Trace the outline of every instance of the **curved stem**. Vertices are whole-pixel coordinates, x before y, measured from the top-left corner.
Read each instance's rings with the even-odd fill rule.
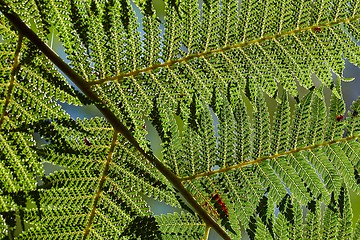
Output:
[[[96,106],[117,132],[123,135],[144,157],[156,167],[179,192],[195,210],[197,213],[207,225],[212,227],[219,235],[225,239],[230,239],[229,235],[224,230],[201,206],[192,195],[184,186],[181,181],[180,178],[167,168],[164,164],[151,154],[147,153],[144,149],[142,149],[137,141],[129,130],[107,106],[105,102],[101,100],[99,96],[92,90],[88,83],[67,64],[50,48],[25,24],[16,13],[12,11],[8,5],[2,0],[0,0],[0,10],[4,15],[14,26],[19,32],[19,33],[28,38],[31,42],[37,46],[39,50],[69,78],[88,98],[94,102]]]

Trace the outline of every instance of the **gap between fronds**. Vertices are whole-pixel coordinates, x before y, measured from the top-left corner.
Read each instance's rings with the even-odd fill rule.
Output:
[[[215,49],[208,51],[191,54],[184,57],[178,59],[172,60],[159,64],[155,64],[141,69],[137,69],[132,71],[115,76],[105,78],[88,82],[89,85],[93,85],[102,84],[111,81],[119,81],[126,77],[139,75],[139,73],[150,72],[156,69],[164,67],[170,67],[178,63],[187,62],[195,58],[202,58],[219,53],[222,53],[230,50],[242,48],[249,45],[256,44],[263,42],[267,40],[276,39],[286,36],[303,32],[308,31],[316,32],[323,28],[329,28],[335,25],[343,23],[348,23],[360,19],[360,15],[355,15],[354,17],[342,19],[324,24],[310,26],[289,31],[283,32],[269,36],[263,37],[249,41],[236,44],[228,45],[224,47]]]
[[[142,149],[137,141],[129,130],[109,108],[107,107],[106,102],[102,101],[98,95],[93,91],[86,80],[85,80],[77,73],[37,36],[35,32],[30,29],[10,7],[4,0],[0,0],[0,10],[2,13],[18,31],[20,36],[26,37],[55,65],[91,100],[95,103],[95,105],[113,127],[115,131],[123,135],[134,147],[141,155],[157,168],[178,191],[195,210],[199,216],[205,223],[207,226],[211,227],[224,239],[230,239],[230,236],[226,232],[207,212],[196,200],[188,190],[184,186],[178,176],[177,176],[160,161],[151,154],[147,153],[144,149]]]
[[[182,182],[189,181],[198,178],[226,172],[237,169],[243,168],[250,165],[258,164],[264,161],[278,158],[283,156],[287,156],[298,152],[311,150],[322,147],[327,146],[338,143],[347,142],[356,139],[360,137],[360,135],[353,135],[355,136],[351,136],[339,139],[329,141],[318,144],[310,145],[305,147],[297,148],[282,153],[278,153],[273,155],[261,157],[251,161],[243,162],[238,164],[223,168],[218,169],[213,171],[205,172],[197,174],[190,176],[180,178]]]

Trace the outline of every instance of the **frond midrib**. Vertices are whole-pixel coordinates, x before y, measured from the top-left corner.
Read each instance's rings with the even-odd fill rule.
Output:
[[[263,37],[249,41],[233,44],[207,51],[196,53],[190,54],[184,57],[178,59],[170,60],[160,64],[155,64],[141,69],[137,69],[133,71],[126,72],[119,75],[97,80],[90,82],[89,81],[89,85],[96,85],[101,84],[112,81],[121,81],[123,78],[133,76],[139,75],[139,74],[153,71],[157,69],[165,67],[169,68],[174,65],[178,63],[184,63],[197,58],[203,58],[228,51],[236,49],[240,49],[246,46],[257,44],[264,42],[264,41],[273,39],[274,40],[278,39],[282,37],[300,33],[308,31],[312,31],[316,28],[330,28],[335,25],[343,23],[349,23],[360,19],[360,14],[359,14],[352,17],[348,18],[341,19],[324,24],[314,25],[302,28],[282,32],[268,36]]]
[[[309,145],[302,147],[292,149],[284,152],[258,158],[254,160],[249,161],[222,168],[212,171],[204,172],[196,174],[191,176],[183,177],[182,176],[181,181],[185,182],[186,181],[190,181],[198,178],[210,176],[216,174],[228,172],[232,170],[240,169],[251,165],[259,164],[267,160],[276,159],[284,156],[288,156],[298,152],[313,150],[319,148],[329,146],[340,143],[347,142],[360,138],[360,134],[356,135],[338,139],[336,139],[317,144]]]

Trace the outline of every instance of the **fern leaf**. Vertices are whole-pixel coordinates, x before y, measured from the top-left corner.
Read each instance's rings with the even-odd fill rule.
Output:
[[[253,104],[254,109],[253,114],[255,123],[254,124],[254,137],[253,142],[254,140],[253,160],[259,157],[268,155],[270,151],[270,135],[269,114],[263,94],[258,87],[254,93],[254,106]]]
[[[286,93],[284,93],[280,104],[277,105],[277,108],[274,119],[273,132],[272,130],[271,152],[277,154],[275,153],[286,151],[288,150],[289,141],[288,141],[290,122],[290,108],[288,100],[288,97]]]
[[[79,122],[83,132],[87,132],[87,142],[83,142],[80,134],[73,131],[76,137],[67,139],[77,152],[75,156],[83,155],[81,161],[95,161],[96,165],[87,171],[81,170],[67,170],[52,174],[45,179],[45,185],[48,190],[44,190],[40,197],[41,213],[41,221],[44,227],[52,228],[60,221],[64,224],[56,228],[62,229],[68,226],[74,226],[73,222],[85,230],[85,234],[90,237],[105,238],[112,236],[132,236],[132,230],[139,222],[146,221],[151,225],[156,226],[155,219],[150,218],[150,211],[141,194],[151,196],[156,199],[170,203],[176,207],[178,202],[173,194],[165,193],[163,189],[168,187],[162,183],[161,176],[156,174],[147,163],[142,161],[136,154],[128,148],[127,143],[120,140],[112,133],[112,129],[102,127],[107,124],[101,119],[95,119],[90,121]],[[71,166],[75,160],[71,152],[60,157],[62,165]],[[29,219],[35,219],[37,209],[29,209]],[[99,132],[103,132],[102,139],[91,138],[91,136],[100,136]],[[70,210],[72,217],[65,217]],[[118,219],[116,224],[109,219]],[[49,151],[50,158],[55,152]],[[138,160],[137,167],[133,166]],[[76,237],[76,233],[73,233],[72,237]],[[81,141],[76,143],[78,137]],[[108,135],[103,133],[107,131]]]
[[[330,112],[328,118],[328,125],[325,137],[325,140],[329,141],[330,140],[338,139],[342,137],[344,133],[344,128],[345,122],[341,120],[345,112],[345,106],[344,102],[341,98],[343,97],[339,98],[334,94],[332,94],[331,97],[330,108]],[[336,90],[341,93],[340,83],[338,80]]]
[[[221,196],[226,196],[229,202],[228,207],[230,209],[229,216],[229,220],[234,229],[235,232],[240,232],[240,229],[234,228],[237,226],[236,222],[240,222],[244,228],[247,228],[249,224],[249,220],[253,213],[256,209],[256,205],[261,199],[263,193],[265,189],[261,184],[260,180],[253,171],[253,170],[249,168],[230,173],[224,174],[224,176],[214,181],[218,182],[222,189],[227,189],[226,194],[222,192]]]
[[[202,4],[202,8],[203,14],[202,12],[201,27],[201,31],[205,33],[202,37],[201,41],[203,42],[204,46],[204,51],[209,51],[215,49],[219,47],[219,39],[217,36],[219,35],[220,25],[220,9],[218,6],[218,1],[216,0],[209,0],[211,1],[207,1]]]
[[[184,127],[184,134],[183,139],[184,137],[180,151],[177,155],[177,161],[180,166],[183,166],[179,169],[180,171],[180,176],[184,176],[191,175],[195,174],[195,172],[201,172],[201,168],[206,169],[207,166],[203,164],[199,165],[198,165],[202,158],[200,151],[200,144],[201,140],[198,134],[193,130],[189,127]],[[188,146],[185,149],[184,146]],[[185,159],[184,156],[188,156]],[[200,169],[197,168],[199,167]]]
[[[164,42],[164,48],[163,52],[162,59],[164,62],[176,59],[180,54],[180,48],[181,42],[180,44],[181,36],[181,23],[177,18],[178,10],[173,6],[169,4],[165,4],[165,29]]]
[[[356,192],[359,192],[359,186],[355,178],[352,165],[348,158],[339,146],[335,145],[330,145],[326,150],[329,159],[336,168],[339,176],[345,176],[344,180],[349,189],[351,189]]]
[[[236,134],[237,133],[236,129],[237,125],[235,121],[234,115],[226,99],[224,98],[222,108],[220,112],[219,137],[218,152],[219,150],[219,158],[223,160],[223,162],[219,162],[219,166],[224,167],[236,164],[238,161],[237,156],[241,156],[240,154],[236,154],[236,150],[238,149],[240,150],[242,146],[236,146],[241,141]]]
[[[351,239],[352,233],[352,228],[351,228],[353,216],[350,199],[350,195],[348,189],[349,188],[342,187],[341,190],[338,202],[339,213],[340,217],[339,226],[339,232],[337,238],[340,239]]]
[[[347,135],[356,135],[358,134],[360,129],[359,130],[360,124],[360,120],[357,116],[359,111],[360,111],[360,99],[355,100],[350,107],[351,111],[352,110],[349,114],[349,116],[351,116],[347,125],[347,129],[349,130],[349,134]]]
[[[308,207],[308,212],[305,221],[305,225],[303,230],[304,232],[304,239],[319,239],[320,237],[320,227],[319,229],[320,223],[320,208],[317,204],[316,206],[316,202],[312,201],[313,202],[309,202]]]
[[[215,157],[216,155],[216,145],[217,145],[215,136],[214,127],[214,121],[209,106],[203,103],[200,105],[199,112],[198,127],[200,143],[200,153],[202,156],[197,163],[198,167],[205,165],[207,167],[201,167],[200,171],[210,171],[213,166],[214,168],[216,161]]]
[[[359,225],[360,221],[359,219],[356,223],[356,227],[354,229],[354,233],[353,238],[354,240],[359,238],[360,236],[360,223]]]
[[[289,239],[288,236],[288,225],[287,221],[284,216],[284,215],[280,213],[276,219],[275,221],[274,228],[274,233],[276,237],[276,239]]]
[[[266,226],[261,220],[260,218],[257,218],[256,225],[256,234],[255,239],[272,239],[272,236]]]
[[[19,236],[18,235],[18,239],[32,239],[40,237],[44,239],[82,239],[83,231],[84,230],[76,226],[70,229],[68,228],[52,228],[44,227],[32,228],[27,231]]]
[[[145,66],[149,66],[157,64],[159,64],[160,54],[160,42],[161,44],[160,35],[159,22],[155,14],[151,8],[152,7],[149,7],[143,19],[144,33],[145,31],[144,40],[144,45],[145,43],[144,50],[145,50],[144,63]],[[153,4],[149,4],[150,6]]]
[[[3,238],[5,238],[7,235],[8,234],[7,225],[4,219],[2,218],[4,217],[0,217],[0,236]]]
[[[111,73],[119,75],[123,71],[124,71],[127,65],[122,57],[122,55],[126,50],[125,46],[126,34],[124,27],[121,22],[121,16],[116,11],[121,7],[120,2],[115,1],[112,7],[111,6],[108,13],[109,17],[109,32],[111,33],[111,37],[108,42],[107,47],[108,51],[112,53],[109,55],[111,64],[110,69],[111,67]]]
[[[106,44],[107,36],[104,28],[107,27],[102,24],[102,19],[104,18],[104,14],[103,10],[104,6],[99,2],[99,6],[93,5],[93,8],[87,13],[88,17],[87,17],[86,21],[88,25],[88,30],[90,34],[88,36],[89,45],[89,49],[91,52],[91,60],[94,66],[94,75],[97,74],[99,79],[103,78],[109,74],[109,70],[110,66],[109,62],[110,58],[108,53]]]
[[[345,152],[346,156],[348,156],[349,160],[350,161],[354,168],[354,172],[359,170],[358,169],[360,168],[360,162],[358,157],[360,153],[358,150],[359,145],[358,144],[356,141],[349,141],[345,143],[340,145],[344,152]],[[355,173],[354,174],[355,176]]]
[[[235,43],[237,38],[238,38],[239,19],[238,12],[237,13],[238,2],[234,0],[227,0],[222,2],[223,6],[222,11],[225,20],[224,24],[220,27],[220,35],[221,37],[219,38],[221,46],[226,46]]]
[[[34,190],[36,187],[36,183],[35,176],[38,174],[42,174],[43,169],[39,162],[39,159],[35,152],[32,148],[35,144],[34,140],[27,134],[17,133],[7,133],[6,135],[0,134],[0,141],[2,146],[2,150],[0,155],[2,160],[0,166],[0,170],[2,175],[1,182],[4,190],[8,192],[15,193],[21,191],[25,191]],[[11,166],[11,169],[8,167]]]
[[[256,173],[258,174],[258,178],[261,179],[261,182],[263,186],[269,187],[268,195],[269,201],[269,210],[270,210],[269,214],[273,214],[273,208],[271,208],[275,206],[275,203],[279,202],[286,194],[286,189],[285,191],[284,186],[274,172],[274,170],[270,167],[268,162],[265,162],[256,167]]]
[[[319,150],[315,150],[317,151],[310,151],[308,157],[308,158],[310,162],[315,168],[320,173],[326,187],[328,189],[331,191],[336,191],[334,192],[338,193],[341,186],[341,180],[335,168],[329,161],[323,152]]]
[[[18,196],[23,193],[18,194],[14,194],[10,196],[6,194],[2,191],[0,191],[1,195],[0,196],[0,236],[5,239],[13,237],[16,229],[16,216],[19,212],[19,208],[21,208],[21,207],[17,205],[20,201],[16,201]]]
[[[235,128],[237,141],[236,143],[237,147],[237,158],[242,162],[246,161],[251,159],[252,153],[252,146],[250,142],[249,143],[249,139],[251,139],[251,134],[250,130],[251,130],[250,120],[248,114],[247,110],[246,112],[245,104],[241,95],[240,94],[238,99],[234,99],[234,101],[236,101],[234,113],[234,119],[235,117],[237,127]]]
[[[322,89],[317,89],[319,90],[315,90],[315,94],[314,94],[312,99],[311,108],[310,129],[313,129],[313,134],[309,135],[309,140],[308,140],[310,144],[316,144],[322,142],[324,139],[324,127],[326,119],[326,106],[323,97]]]
[[[200,35],[200,28],[201,30],[199,15],[200,17],[198,4],[196,1],[188,2],[183,1],[179,1],[180,11],[182,22],[183,30],[187,31],[186,36],[185,34],[181,35],[181,41],[186,49],[183,55],[189,55],[201,51],[202,47],[200,43],[201,36]]]
[[[45,80],[45,76],[54,74],[54,69],[41,69],[49,64],[42,63],[43,58],[37,56],[37,52],[31,52],[32,46],[20,36],[17,42],[12,38],[14,50],[12,58],[13,60],[12,66],[9,60],[4,69],[0,86],[1,94],[0,132],[1,152],[0,156],[3,161],[0,167],[3,175],[2,182],[5,191],[13,193],[20,191],[34,190],[36,186],[35,176],[43,174],[43,169],[39,158],[34,150],[36,145],[31,134],[33,130],[29,127],[34,123],[51,117],[58,118],[68,118],[68,116],[55,101],[50,98],[54,97],[61,100],[68,99],[77,99],[66,92],[71,89],[59,75],[55,75],[53,82]],[[55,93],[53,97],[42,93],[44,89],[42,85],[49,86],[50,82],[55,85],[49,88],[49,91]],[[1,55],[4,64],[8,53],[3,51]],[[6,46],[2,44],[2,49]]]
[[[296,106],[295,114],[294,115],[293,122],[291,130],[291,136],[294,136],[294,140],[292,144],[290,145],[294,148],[298,148],[303,146],[307,144],[308,140],[309,132],[310,126],[309,128],[310,122],[311,112],[310,105],[312,98],[313,92],[311,91],[301,99],[300,103]]]
[[[334,198],[332,198],[331,201],[327,207],[324,212],[324,219],[322,223],[322,232],[323,230],[322,237],[325,239],[335,239],[338,234],[339,229],[340,231],[339,224],[339,213]]]
[[[308,154],[297,153],[290,155],[288,161],[295,171],[298,173],[302,180],[306,185],[306,187],[310,189],[312,194],[316,197],[320,197],[320,195],[324,199],[324,203],[329,201],[329,192],[326,188],[326,187],[317,174],[316,169],[312,168],[307,159]]]
[[[345,110],[339,79],[334,86],[330,69],[341,80],[345,57],[359,66],[360,56],[356,41],[360,39],[358,3],[353,1],[266,1],[243,0],[165,1],[165,23],[158,21],[150,0],[124,1],[22,1],[14,0],[7,4],[0,0],[0,33],[4,41],[0,48],[0,136],[1,208],[0,230],[12,231],[5,214],[23,211],[24,203],[3,196],[24,194],[21,201],[37,194],[33,201],[37,207],[25,209],[25,219],[34,226],[20,235],[19,239],[48,238],[76,239],[143,238],[193,239],[206,238],[211,226],[224,238],[239,238],[243,226],[253,239],[291,238],[316,239],[322,237],[351,238],[349,190],[359,193],[359,107],[359,100],[352,105],[349,119],[344,119]],[[106,119],[72,120],[56,101],[82,105],[84,98],[98,107]],[[145,119],[152,120],[162,140],[163,158],[157,158],[147,145]],[[43,43],[52,24],[59,34],[70,64],[65,63]],[[150,197],[189,211],[154,217],[146,201]],[[298,85],[312,90],[296,105],[295,114],[291,115],[291,96],[298,96]],[[47,161],[61,166],[63,170],[44,176],[39,154]],[[41,149],[36,149],[32,135],[35,131],[51,142]],[[277,100],[277,110],[272,122],[264,94]],[[86,97],[69,86],[59,72],[64,72],[83,92]],[[332,89],[329,115],[323,91],[327,87]],[[37,34],[24,24],[23,17],[35,20]],[[315,89],[311,76],[320,81],[322,86]],[[36,187],[36,175],[42,176],[43,185]],[[304,225],[301,210],[305,205],[307,209]],[[139,20],[134,11],[138,6],[141,12]],[[323,203],[327,205],[323,216],[320,207]],[[276,95],[280,89],[284,92],[281,99]],[[53,68],[46,55],[59,69]],[[181,194],[188,202],[180,199]]]
[[[286,220],[288,224],[288,238],[291,239],[303,239],[302,235],[303,233],[302,229],[303,227],[303,215],[302,210],[299,205],[294,202],[293,199],[291,199],[289,195],[286,195],[280,203],[279,205],[279,209],[280,213],[282,213]]]
[[[50,9],[50,12],[46,14],[49,22],[54,25],[58,29],[60,38],[64,45],[66,54],[68,59],[76,71],[87,80],[92,79],[89,58],[86,54],[86,49],[81,43],[79,35],[75,30],[72,23],[72,20],[76,21],[84,15],[72,15],[70,8],[72,5],[68,2],[49,1],[47,9]],[[86,14],[80,5],[78,13]]]
[[[284,158],[279,158],[275,160],[270,162],[270,165],[283,181],[286,186],[290,189],[292,189],[292,193],[299,201],[299,202],[304,204],[310,200],[310,196],[298,175],[293,169],[284,164],[281,163],[286,161],[285,160]]]
[[[11,7],[17,11],[19,11],[24,13],[23,17],[27,24],[31,24],[31,19],[38,19],[38,21],[32,23],[35,24],[37,30],[37,34],[42,38],[40,39],[46,40],[46,36],[49,32],[50,25],[48,21],[47,22],[46,17],[43,13],[47,11],[48,10],[46,5],[42,2],[32,1],[23,2],[23,1],[16,0],[11,2]]]
[[[161,236],[165,239],[200,239],[204,234],[205,229],[205,225],[200,222],[198,218],[188,213],[181,212],[180,214],[175,212],[174,214],[170,214],[158,216],[157,215],[156,219],[160,228],[160,231],[164,234]]]

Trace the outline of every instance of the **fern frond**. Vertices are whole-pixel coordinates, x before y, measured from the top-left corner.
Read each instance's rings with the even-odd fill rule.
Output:
[[[262,221],[259,217],[257,217],[256,222],[256,233],[255,238],[256,240],[265,239],[271,239],[272,237],[271,233],[270,233],[268,228],[267,227]]]
[[[314,201],[310,201],[307,207],[309,209],[308,210],[306,218],[305,217],[304,231],[303,235],[304,239],[319,239],[321,235],[319,226],[320,226],[320,220],[321,222],[320,215],[320,208],[318,204]]]
[[[157,19],[154,11],[149,7],[147,12],[145,14],[143,21],[145,35],[144,36],[144,45],[145,55],[143,56],[144,62],[143,64],[146,66],[150,66],[152,65],[159,64],[160,56],[160,42],[161,44],[160,35],[160,31],[159,27],[160,25],[158,19]],[[148,4],[151,5],[153,4]]]
[[[36,28],[37,34],[41,39],[46,41],[47,40],[47,36],[46,36],[49,32],[50,24],[47,20],[47,16],[44,13],[48,11],[47,7],[48,7],[46,3],[32,0],[24,2],[24,1],[19,0],[15,0],[10,2],[8,2],[10,3],[12,8],[18,12],[22,12],[23,14],[24,20],[28,25],[33,24]],[[31,21],[32,19],[36,19],[38,21]]]
[[[333,239],[337,237],[339,229],[339,214],[338,209],[336,205],[335,199],[332,197],[331,201],[326,209],[325,208],[324,214],[324,218],[322,222],[322,237],[325,239]]]
[[[17,208],[17,207],[14,201],[10,196],[6,195],[1,191],[0,200],[0,212],[14,212]]]
[[[78,126],[78,130],[74,129],[70,132],[65,128],[60,125],[56,126],[55,123],[51,123],[63,136],[64,141],[62,144],[67,146],[68,151],[64,153],[58,149],[64,147],[55,145],[51,147],[46,155],[47,160],[62,166],[73,169],[92,169],[93,174],[100,174],[104,167],[104,161],[107,157],[106,152],[108,152],[112,140],[113,130],[110,125],[100,118],[95,118],[91,120],[77,121]],[[120,139],[112,153],[113,160],[109,163],[109,169],[107,173],[110,181],[115,181],[114,184],[127,188],[131,188],[143,193],[154,198],[171,204],[178,207],[177,201],[172,194],[166,193],[162,193],[162,189],[171,189],[170,185],[161,174],[160,174],[140,155],[130,147],[130,144]],[[123,180],[117,176],[124,176]]]
[[[354,238],[354,240],[359,238],[360,236],[360,221],[359,219],[356,223],[356,225],[354,229],[353,240]]]
[[[108,51],[106,42],[108,39],[105,29],[106,26],[103,26],[102,22],[105,17],[104,14],[104,4],[99,2],[99,6],[95,6],[90,10],[88,10],[87,15],[86,23],[88,24],[88,31],[89,51],[91,51],[91,62],[94,67],[93,72],[94,70],[94,75],[97,74],[98,78],[102,78],[110,74],[110,54]],[[88,7],[87,5],[83,7]]]
[[[254,110],[253,109],[254,125],[254,136],[253,140],[254,144],[253,155],[253,160],[259,157],[268,155],[270,152],[270,122],[268,109],[264,98],[263,93],[260,88],[255,86],[255,89],[253,94],[254,102],[253,106]]]
[[[163,215],[155,217],[161,230],[163,239],[199,239],[203,237],[205,230],[205,226],[197,217],[192,215],[188,213],[180,212],[182,213],[175,213],[171,214]]]
[[[156,226],[155,219],[151,219],[149,207],[142,196],[149,196],[161,201],[165,201],[173,206],[179,206],[175,193],[162,176],[137,153],[129,147],[127,142],[118,137],[104,120],[96,118],[92,120],[78,121],[78,130],[73,129],[71,133],[67,131],[63,138],[69,146],[70,151],[57,156],[56,146],[48,146],[53,149],[47,153],[49,159],[69,169],[52,174],[44,179],[44,189],[40,195],[40,209],[33,208],[28,211],[28,220],[35,224],[40,220],[43,227],[64,229],[68,226],[77,226],[83,229],[82,233],[92,238],[99,237],[106,238],[110,236],[133,236],[133,230],[139,222],[146,221]],[[86,165],[92,167],[87,170],[82,170]],[[75,231],[70,234],[76,238],[77,231]],[[60,131],[62,126],[56,126]],[[68,212],[71,217],[67,217]],[[113,219],[117,219],[115,224]]]
[[[47,70],[44,66],[48,65],[39,60],[34,52],[30,53],[31,45],[20,36],[14,46],[12,65],[6,52],[2,52],[1,59],[4,66],[2,78],[0,86],[1,94],[0,130],[1,154],[2,163],[0,168],[4,177],[1,180],[4,191],[15,193],[19,191],[35,190],[36,186],[35,175],[42,175],[43,170],[38,157],[35,151],[35,142],[31,134],[33,130],[25,128],[26,126],[51,117],[58,118],[68,118],[68,116],[55,101],[50,98],[55,97],[62,100],[76,98],[65,92],[71,88],[65,82],[63,78],[54,78],[53,87],[49,88],[49,92],[58,93],[53,96],[46,96],[42,91],[42,84],[50,85],[41,75],[50,75],[54,73],[54,69]],[[27,70],[30,64],[32,70]],[[3,42],[2,49],[6,48]],[[9,39],[10,42],[16,39]]]
[[[282,200],[279,205],[279,211],[285,216],[288,226],[288,235],[289,239],[303,239],[303,213],[301,207],[288,195],[286,195]]]
[[[0,237],[5,238],[8,234],[7,225],[4,219],[2,218],[4,217],[0,217]]]
[[[292,142],[291,143],[291,147],[296,148],[298,148],[306,145],[307,143],[310,130],[310,126],[309,128],[310,123],[311,111],[310,104],[312,100],[313,91],[312,91],[307,94],[301,99],[300,103],[297,104],[294,115],[292,127],[291,126],[290,135],[294,138]]]
[[[246,169],[242,169],[238,171],[224,174],[224,176],[213,181],[216,182],[220,185],[220,189],[227,189],[227,191],[221,190],[221,196],[226,196],[229,202],[227,205],[229,209],[229,220],[236,233],[241,231],[237,226],[237,222],[241,222],[242,226],[247,229],[251,217],[256,208],[256,204],[260,201],[263,194],[267,189],[262,185],[261,180],[254,172],[250,167]]]
[[[277,217],[275,221],[274,228],[274,234],[276,237],[276,239],[289,239],[288,234],[288,223],[283,214],[281,212]]]
[[[287,93],[284,93],[280,104],[278,104],[274,118],[273,130],[271,136],[272,136],[271,145],[271,152],[276,153],[284,151],[287,151],[289,147],[289,141],[288,141],[290,125],[290,107],[289,105]]]
[[[160,30],[163,23],[157,20],[150,0],[136,0],[143,18],[138,20],[134,11],[136,7],[130,0],[116,1],[28,1],[23,4],[17,0],[8,4],[0,0],[0,31],[6,43],[0,49],[1,68],[0,93],[0,144],[2,162],[0,167],[2,192],[40,194],[34,200],[37,207],[26,209],[26,220],[35,225],[18,238],[130,238],[206,238],[211,227],[225,238],[239,238],[243,226],[253,239],[284,238],[314,239],[328,237],[351,238],[349,190],[359,193],[359,143],[360,123],[357,116],[360,101],[354,102],[349,119],[344,118],[345,109],[339,82],[333,83],[330,70],[341,80],[344,58],[359,65],[360,54],[356,41],[360,39],[359,25],[360,13],[357,1],[240,1],[165,1],[166,15],[164,36]],[[73,120],[56,104],[57,100],[80,105],[79,96],[40,53],[33,48],[37,47],[64,72],[99,109],[106,119]],[[72,68],[42,42],[50,25],[55,25]],[[144,122],[149,118],[158,130],[164,150],[158,160],[148,146]],[[149,197],[191,211],[153,217],[145,197]],[[62,166],[63,170],[44,177],[39,156],[40,152],[44,160]],[[29,7],[25,16],[41,19],[34,25],[40,29],[38,37],[19,17]],[[45,148],[36,150],[31,134],[35,130],[51,142]],[[312,90],[295,106],[295,115],[291,115],[291,97],[298,99],[298,85]],[[273,122],[265,98],[265,94],[278,102]],[[329,114],[323,92],[324,87],[332,89]],[[36,175],[41,175],[44,184],[36,188]],[[316,89],[310,76],[316,77],[322,84]],[[307,211],[304,225],[301,210],[305,205]],[[323,202],[328,208],[323,216],[320,206]],[[14,25],[16,32],[11,29],[5,17]],[[277,96],[279,89],[284,93],[282,99]],[[328,231],[336,227],[335,235]],[[140,25],[144,30],[144,34],[139,33]],[[28,43],[25,37],[35,44]]]
[[[19,236],[18,235],[18,239],[28,239],[28,240],[40,237],[44,239],[78,239],[82,239],[83,233],[83,229],[80,228],[76,226],[75,226],[71,228],[52,228],[44,227],[32,228],[27,231]]]
[[[290,130],[290,122],[289,107],[286,107],[286,101],[278,103],[278,109],[275,115],[275,124],[273,130],[282,133],[278,135],[274,133],[272,142],[263,144],[269,146],[267,152],[273,154],[270,158],[257,156],[263,149],[259,147],[248,147],[254,151],[256,160],[248,162],[240,162],[230,166],[223,166],[219,165],[220,169],[209,171],[182,178],[193,183],[192,189],[199,188],[191,192],[195,195],[201,195],[204,200],[209,193],[204,194],[203,186],[208,184],[204,183],[198,186],[194,181],[198,178],[214,175],[213,188],[222,195],[240,199],[251,197],[255,202],[248,200],[252,205],[259,201],[262,192],[267,194],[269,206],[275,206],[286,194],[285,186],[290,189],[292,197],[302,204],[306,204],[319,198],[328,203],[330,199],[329,193],[333,192],[339,196],[343,180],[341,176],[346,174],[345,182],[350,189],[357,192],[358,186],[356,182],[353,169],[354,161],[353,151],[349,146],[356,144],[351,137],[349,140],[343,139],[337,143],[335,138],[326,144],[324,137],[328,130],[322,126],[316,125],[320,129],[317,134],[309,133],[313,122],[317,122],[309,112],[322,112],[322,121],[330,126],[337,120],[332,118],[332,112],[327,118],[325,110],[325,103],[318,98],[318,94],[307,94],[299,105],[294,118],[294,124]],[[219,149],[219,159],[228,158],[222,144],[226,143],[227,134],[221,133],[226,126],[225,116],[229,119],[233,114],[228,102],[219,99],[222,103],[222,108],[229,108],[221,115],[219,126],[220,132],[218,149]],[[233,205],[229,202],[230,206],[242,213],[236,217],[247,227],[248,220],[254,210],[251,206],[246,206],[240,201]],[[302,150],[295,148],[291,149],[291,144],[287,145],[287,141],[283,140],[283,144],[278,143],[283,136],[287,136],[289,132],[294,132],[297,139],[296,145],[305,146]],[[260,117],[269,115],[263,103],[262,107],[254,107],[254,125],[263,122]],[[262,140],[267,138],[268,134],[258,137],[266,130],[265,126],[254,132],[252,137],[259,140],[252,145],[262,144]],[[261,95],[255,95],[256,99],[253,106],[259,106],[263,100]],[[243,171],[253,164],[256,175],[250,174],[252,171]],[[268,217],[273,213],[273,207],[268,207]],[[235,144],[229,150],[242,146]],[[303,130],[294,129],[300,125]],[[238,179],[246,180],[240,184]],[[325,144],[315,145],[321,141]],[[306,108],[305,103],[311,103]],[[256,110],[262,108],[262,113]],[[235,171],[234,175],[228,171]],[[230,222],[235,220],[230,217]],[[190,142],[186,141],[188,147]],[[344,150],[340,148],[347,146]],[[236,186],[244,187],[240,189]],[[197,164],[206,164],[202,162]]]
[[[351,239],[352,234],[352,227],[351,229],[353,215],[351,205],[350,199],[349,188],[343,187],[342,186],[341,191],[338,199],[338,205],[340,218],[339,225],[339,233],[337,237],[339,239]]]
[[[241,153],[237,154],[236,150],[244,146],[237,146],[242,139],[238,139],[237,131],[236,130],[237,126],[235,118],[231,108],[229,102],[224,98],[221,111],[220,110],[219,129],[219,145],[218,143],[219,159],[223,160],[221,163],[219,160],[219,166],[224,167],[232,165],[238,163],[238,156],[241,156]],[[244,129],[244,131],[248,131],[248,129]]]

